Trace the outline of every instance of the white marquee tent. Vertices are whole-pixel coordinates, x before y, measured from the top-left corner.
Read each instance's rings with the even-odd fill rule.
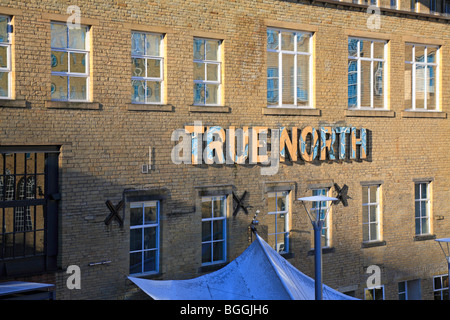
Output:
[[[195,278],[187,280],[150,280],[133,277],[127,277],[154,300],[315,300],[314,280],[298,270],[268,245],[260,236],[256,234],[256,240],[238,257],[223,268],[214,272]],[[341,293],[323,284],[323,300],[330,300],[357,300]]]

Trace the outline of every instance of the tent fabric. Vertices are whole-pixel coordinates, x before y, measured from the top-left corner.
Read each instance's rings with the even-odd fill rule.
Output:
[[[156,300],[315,300],[314,280],[298,270],[266,243],[260,236],[256,234],[256,240],[238,257],[220,270],[196,278],[185,280],[151,280],[134,277],[127,277],[149,296]],[[323,284],[323,300],[330,300],[356,300],[339,292]]]

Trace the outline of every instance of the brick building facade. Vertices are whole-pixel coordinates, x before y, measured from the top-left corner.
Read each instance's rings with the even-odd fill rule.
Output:
[[[315,194],[336,195],[336,187],[348,186],[349,203],[332,205],[324,233],[323,280],[329,286],[360,298],[371,295],[395,300],[405,296],[432,299],[442,294],[438,285],[447,281],[447,267],[435,238],[449,237],[450,228],[446,205],[450,190],[450,163],[447,150],[449,132],[449,18],[445,14],[430,12],[431,3],[401,1],[393,4],[383,0],[370,12],[367,4],[335,1],[146,1],[35,1],[21,2],[1,0],[2,32],[2,73],[0,109],[1,192],[0,281],[20,280],[55,283],[57,299],[138,299],[144,296],[126,277],[132,273],[155,279],[187,279],[217,269],[241,254],[249,244],[248,227],[258,209],[259,233],[297,268],[311,276],[315,273],[310,222],[298,198]],[[264,157],[250,159],[258,149],[250,133],[248,156],[243,163],[184,163],[197,158],[189,156],[175,164],[173,151],[182,141],[172,135],[178,129],[207,133],[214,126],[223,134],[231,129],[288,128],[280,135],[293,145],[281,145],[283,159],[275,173],[265,174]],[[381,269],[381,289],[367,290],[367,268],[375,264]],[[67,289],[68,266],[80,266],[81,289]],[[80,8],[80,27],[73,29],[67,25],[79,21],[67,11],[70,4]],[[117,217],[105,223],[110,211],[105,203],[109,200],[113,206],[123,201]],[[18,182],[33,176],[29,197]],[[249,214],[240,209],[236,214],[233,195],[242,200]],[[448,2],[437,2],[433,11],[444,12]],[[33,167],[44,156],[47,164]]]

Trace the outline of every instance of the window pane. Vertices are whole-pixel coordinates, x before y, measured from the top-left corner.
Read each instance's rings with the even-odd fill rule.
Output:
[[[83,77],[70,77],[70,99],[73,100],[87,100],[87,78]]]
[[[145,102],[149,102],[156,103],[161,102],[161,83],[158,81],[148,81],[146,82],[147,88],[147,101]]]
[[[204,63],[200,63],[194,62],[194,80],[205,80],[205,65]]]
[[[294,32],[281,32],[281,43],[282,45],[281,50],[295,51],[294,50],[294,41],[296,33]]]
[[[302,55],[298,55],[297,58],[297,106],[309,106],[309,66],[310,56]]]
[[[206,60],[215,60],[215,61],[219,60],[219,47],[220,41],[216,40],[207,40],[205,41],[206,47]]]
[[[276,233],[282,233],[287,231],[286,228],[286,214],[282,213],[277,215],[277,226]]]
[[[136,228],[138,229],[130,229],[130,251],[142,250],[142,229],[140,228]]]
[[[139,252],[135,253],[131,253],[130,256],[130,274],[139,273],[143,272],[142,271],[142,252]]]
[[[213,223],[213,240],[220,240],[224,239],[224,221],[226,220],[214,220]]]
[[[5,17],[0,17],[0,42],[9,42],[9,38],[8,27],[9,18]]]
[[[202,39],[194,39],[194,59],[199,60],[204,60],[205,58],[205,51],[204,40]]]
[[[426,183],[422,183],[421,186],[421,198],[424,199],[428,198],[427,195],[427,185]]]
[[[268,196],[268,212],[275,212],[276,210],[276,198],[274,193],[269,193]]]
[[[214,201],[214,211],[213,216],[216,217],[224,217],[226,216],[225,207],[226,203],[224,198],[215,198]]]
[[[348,63],[348,105],[349,107],[353,107],[357,106],[357,100],[358,92],[357,88],[358,78],[358,66],[357,61],[353,60],[349,60]]]
[[[224,260],[224,241],[220,241],[218,242],[214,242],[213,245],[213,261],[217,261]]]
[[[362,189],[362,203],[365,204],[369,202],[368,194],[369,188],[368,186],[363,186]]]
[[[146,48],[146,55],[158,56],[162,55],[160,53],[160,47],[161,43],[162,35],[150,34],[146,34],[145,40]]]
[[[420,203],[422,202],[418,201],[415,201],[415,217],[417,218],[421,216],[420,211]]]
[[[416,65],[415,80],[415,105],[416,109],[422,109],[424,108],[425,88],[425,76],[426,68],[422,65]]]
[[[145,59],[137,58],[132,58],[131,61],[131,68],[132,76],[139,77],[145,77]]]
[[[7,68],[8,66],[8,47],[6,46],[0,46],[0,68]]]
[[[68,53],[59,51],[52,51],[51,56],[51,60],[52,72],[68,72]]]
[[[68,96],[67,95],[67,84],[68,78],[64,76],[58,76],[52,75],[51,78],[51,97],[52,99],[63,100],[67,100]]]
[[[374,80],[373,91],[373,107],[376,108],[384,108],[384,85],[383,81],[384,77],[383,78],[384,68],[384,62],[375,62],[377,61],[373,62],[374,70],[374,76],[373,82]]]
[[[286,199],[286,195],[283,193],[278,193],[277,196],[277,211],[286,211],[287,209]]]
[[[219,81],[219,65],[217,64],[208,64],[206,65],[207,69],[207,79],[205,80],[212,81]]]
[[[144,47],[145,39],[145,34],[141,33],[132,33],[131,40],[131,45],[132,55],[144,55],[145,51]]]
[[[422,228],[421,230],[422,234],[427,234],[429,233],[428,218],[422,218]]]
[[[363,223],[368,223],[369,219],[369,206],[363,206],[362,209],[363,219]]]
[[[412,108],[412,73],[413,65],[406,62],[405,66],[404,77],[405,89],[405,93],[404,97],[405,101],[405,108]]]
[[[56,48],[67,48],[67,28],[65,24],[58,24],[52,23],[51,26],[51,47]]]
[[[371,58],[371,46],[372,42],[371,41],[361,40],[360,41],[360,57],[367,58]]]
[[[202,200],[202,219],[211,218],[212,216],[212,203],[211,199],[207,198]]]
[[[156,250],[153,250],[149,251],[145,251],[144,254],[144,268],[143,272],[147,272],[156,271],[156,256],[157,252]]]
[[[81,53],[70,53],[70,72],[81,73],[86,73],[86,60],[87,54]]]
[[[139,208],[130,208],[130,226],[141,225],[143,224],[143,218],[142,207],[137,207]]]
[[[206,243],[202,244],[202,263],[206,263],[211,262],[211,243]]]
[[[206,84],[206,99],[205,103],[208,104],[217,104],[218,102],[219,89],[219,85],[211,84]]]
[[[75,49],[86,50],[86,41],[87,27],[81,27],[79,28],[72,28],[74,29],[69,28],[69,48]]]
[[[160,78],[161,76],[161,61],[158,59],[147,59],[147,77],[156,78]]]
[[[374,223],[373,223],[371,224],[370,225],[370,240],[377,240],[378,236],[377,229],[378,231],[378,225]]]
[[[137,102],[144,103],[145,101],[145,81],[133,80],[132,81],[132,102]]]
[[[370,94],[371,86],[371,61],[361,61],[361,107],[371,107],[371,92]]]
[[[369,188],[370,192],[370,200],[368,200],[372,203],[374,203],[378,202],[377,191],[378,191],[378,187],[374,186],[372,186]]]
[[[436,66],[428,66],[427,69],[427,97],[426,95],[427,101],[427,108],[428,110],[432,110],[436,109],[436,88],[437,70]]]
[[[421,234],[421,231],[420,218],[416,218],[415,221],[415,234]]]
[[[415,199],[420,199],[420,185],[422,184],[416,183],[415,186]]]
[[[377,220],[377,206],[373,205],[374,206],[369,206],[369,214],[370,222],[376,222]]]
[[[427,62],[430,63],[435,63],[438,61],[436,60],[437,48],[435,47],[427,47]]]
[[[153,224],[158,222],[157,211],[157,207],[155,206],[145,206],[144,209],[144,224]]]
[[[424,59],[425,53],[425,46],[423,46],[415,45],[415,61],[418,62],[425,62],[425,57]]]
[[[156,235],[157,237],[157,228],[155,227],[148,227],[143,229],[144,231],[144,248],[142,249],[152,249],[156,248],[157,242]]]
[[[201,104],[205,103],[205,85],[200,83],[195,83],[194,86],[194,103],[197,104]]]
[[[268,30],[267,33],[267,48],[270,49],[276,50],[279,48],[278,43],[278,32],[273,30]]]
[[[9,74],[6,72],[0,72],[0,96],[3,97],[8,97],[9,95]]]
[[[211,221],[203,221],[202,224],[202,242],[212,241],[211,240]]]
[[[268,63],[267,72],[267,100],[268,104],[278,104],[279,77],[278,70],[278,54],[273,52],[267,52],[267,65]]]
[[[421,206],[421,215],[422,217],[426,217],[428,215],[427,212],[428,214],[427,210],[428,212],[427,207],[427,201],[422,201],[420,202]]]
[[[383,42],[373,42],[373,47],[374,53],[373,58],[378,59],[384,59],[384,49],[386,44]]]
[[[295,55],[289,54],[283,54],[282,57],[282,104],[290,105],[294,104],[294,77]]]
[[[297,51],[300,52],[310,52],[309,43],[310,45],[310,35],[308,34],[301,33],[297,33]]]
[[[348,39],[348,56],[354,57],[358,56],[357,55],[359,40],[355,39]]]

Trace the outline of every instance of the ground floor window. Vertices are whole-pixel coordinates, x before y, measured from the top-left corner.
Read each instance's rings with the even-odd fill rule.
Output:
[[[130,274],[155,273],[159,272],[159,234],[160,230],[159,226],[160,216],[160,201],[145,201],[143,202],[134,202],[130,203]]]
[[[365,290],[365,300],[384,300],[384,286],[379,286],[381,287],[367,288]]]
[[[282,253],[289,252],[289,191],[283,191],[281,192],[269,192],[267,196],[268,196],[268,220],[269,218],[268,227],[269,227],[268,234],[268,242],[277,252]]]
[[[448,300],[449,298],[449,286],[448,275],[442,275],[438,276],[435,276],[434,279],[433,288],[434,296],[434,300]]]
[[[223,262],[226,262],[226,242],[227,238],[226,234],[227,214],[227,196],[209,196],[207,197],[202,197],[201,209],[202,217],[202,264],[205,265]]]

